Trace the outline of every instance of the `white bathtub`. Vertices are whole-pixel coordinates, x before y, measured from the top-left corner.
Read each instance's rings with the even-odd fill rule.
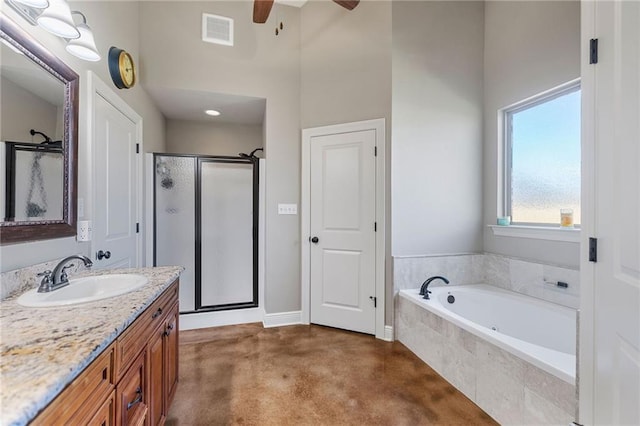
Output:
[[[417,289],[399,291],[401,296],[479,337],[523,359],[570,384],[575,384],[576,347],[576,311],[572,309],[488,285],[437,286],[431,288],[431,300],[424,300]],[[453,303],[448,303],[447,296],[453,296]]]

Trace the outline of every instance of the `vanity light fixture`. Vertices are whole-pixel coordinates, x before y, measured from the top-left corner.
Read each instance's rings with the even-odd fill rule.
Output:
[[[71,16],[71,10],[65,0],[49,0],[49,7],[44,10],[41,15],[36,18],[38,25],[51,33],[63,38],[76,38],[80,37],[80,33],[73,22],[73,18]]]
[[[71,11],[66,0],[5,0],[6,3],[28,22],[32,25],[39,26],[55,35],[66,39],[67,43],[66,50],[71,54],[81,59],[89,61],[98,61],[102,58],[97,49],[92,31],[88,25],[85,15],[79,11]],[[79,14],[82,18],[82,23],[76,25],[71,14]]]
[[[219,111],[210,109],[205,111],[205,114],[212,116],[219,116],[222,114]]]
[[[47,8],[49,5],[49,1],[47,0],[13,0],[13,2],[22,4],[23,5],[34,8],[41,9]]]
[[[39,26],[53,34],[68,39],[75,39],[80,37],[80,33],[74,23],[69,6],[65,0],[50,0],[49,7],[42,12],[37,18],[36,21]]]
[[[72,11],[71,14],[76,14],[82,17],[83,22],[76,26],[80,34],[80,37],[75,39],[70,39],[67,44],[66,49],[69,53],[81,59],[94,62],[100,60],[101,58],[96,46],[92,31],[87,24],[85,15],[78,11]]]

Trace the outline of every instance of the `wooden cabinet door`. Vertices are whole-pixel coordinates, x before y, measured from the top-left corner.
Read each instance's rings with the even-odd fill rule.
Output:
[[[143,351],[134,362],[118,384],[116,391],[118,420],[117,424],[121,426],[147,425],[148,397],[147,390],[146,351]]]
[[[165,325],[164,323],[154,331],[148,345],[148,349],[149,385],[149,424],[153,426],[163,423],[165,411],[164,406],[164,347],[164,341]]]
[[[176,303],[171,310],[167,318],[165,336],[165,397],[165,407],[167,407],[167,411],[175,395],[177,389],[178,379],[178,336],[179,316],[178,303]]]
[[[87,424],[91,426],[115,426],[116,422],[116,417],[115,408],[116,402],[115,400],[116,396],[114,390],[111,394],[103,404],[97,411],[91,420]]]

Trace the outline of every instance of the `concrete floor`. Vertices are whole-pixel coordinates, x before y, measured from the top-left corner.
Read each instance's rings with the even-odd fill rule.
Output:
[[[318,326],[294,326],[265,329],[259,323],[180,332],[180,384],[167,420],[168,426],[187,425],[479,425],[498,424],[399,342],[390,343],[377,340],[371,336]]]

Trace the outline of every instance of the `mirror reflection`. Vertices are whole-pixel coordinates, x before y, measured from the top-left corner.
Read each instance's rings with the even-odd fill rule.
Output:
[[[71,236],[76,234],[77,153],[79,76],[67,65],[36,41],[33,37],[4,15],[0,13],[0,119],[2,123],[0,130],[0,209],[0,245]]]
[[[4,157],[1,162],[4,166],[5,173],[0,174],[1,185],[3,193],[0,209],[4,222],[55,220],[63,220],[64,172],[64,160],[62,146],[62,140],[64,132],[64,111],[65,87],[63,83],[23,54],[6,43],[0,44],[2,61],[0,66],[1,102],[0,117],[2,124],[0,131],[0,151]]]

